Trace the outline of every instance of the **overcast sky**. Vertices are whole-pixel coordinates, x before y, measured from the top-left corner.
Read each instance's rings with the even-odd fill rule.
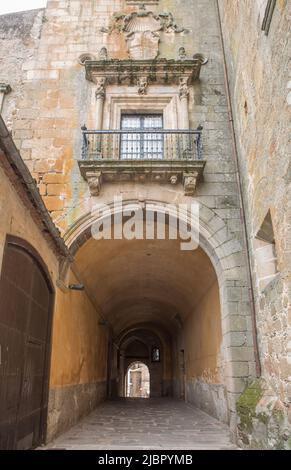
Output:
[[[45,7],[47,2],[47,0],[0,0],[0,15],[3,14],[7,13],[20,11],[33,9]]]

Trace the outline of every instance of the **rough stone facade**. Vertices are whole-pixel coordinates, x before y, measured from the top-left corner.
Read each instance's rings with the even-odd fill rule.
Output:
[[[25,120],[25,111],[21,110],[18,105],[19,99],[23,104],[23,108],[30,108],[33,104],[33,100],[32,96],[28,97],[25,105],[26,92],[24,83],[25,81],[25,68],[36,56],[41,35],[42,27],[44,19],[44,10],[34,10],[12,14],[2,15],[0,23],[0,51],[1,83],[6,83],[10,85],[12,92],[5,97],[5,108],[2,115],[9,129],[13,129],[13,135],[17,144],[19,139],[30,139],[33,133]],[[27,156],[24,148],[22,151],[22,158],[26,159],[28,155]],[[23,124],[19,128],[15,127],[16,120]]]
[[[222,20],[222,29],[224,38],[238,149],[240,173],[242,181],[253,278],[257,317],[258,342],[262,369],[262,378],[261,389],[249,431],[249,440],[242,434],[242,440],[246,445],[284,448],[290,446],[290,408],[291,398],[290,381],[291,373],[290,350],[290,314],[291,264],[290,225],[291,215],[290,192],[290,103],[288,99],[288,83],[290,86],[290,21],[291,7],[290,2],[283,0],[277,1],[274,11],[268,36],[261,29],[267,2],[256,1],[250,2],[237,2],[223,0],[219,2]],[[277,258],[277,275],[264,288],[260,290],[258,267],[256,256],[255,238],[269,210],[272,218]],[[262,413],[266,415],[263,423],[258,417]]]
[[[193,129],[203,125],[203,158],[206,162],[203,176],[192,199],[200,204],[201,232],[200,245],[212,264],[211,274],[217,293],[210,302],[210,287],[199,294],[202,319],[189,300],[184,317],[185,323],[173,342],[173,374],[165,366],[163,380],[168,381],[176,396],[183,397],[230,425],[235,440],[242,406],[237,409],[237,401],[257,377],[256,370],[247,250],[245,243],[237,168],[234,153],[218,9],[216,0],[165,0],[145,2],[146,9],[155,13],[170,12],[175,20],[160,31],[159,57],[177,61],[183,47],[188,58],[198,53],[209,59],[201,68],[200,79],[187,88],[170,83],[163,87],[140,80],[138,87],[128,83],[116,84],[93,83],[85,78],[84,57],[125,60],[129,56],[123,32],[112,26],[117,12],[129,15],[137,10],[139,2],[120,0],[48,0],[47,9],[2,17],[0,49],[1,71],[0,82],[9,82],[12,68],[18,70],[11,85],[12,91],[4,97],[3,113],[22,156],[36,181],[46,206],[76,258],[76,266],[90,288],[83,319],[78,319],[78,299],[61,294],[60,307],[55,318],[49,428],[49,437],[61,432],[92,408],[96,387],[100,397],[105,395],[106,355],[105,340],[98,325],[93,329],[93,316],[107,305],[93,280],[103,280],[108,263],[112,266],[110,250],[107,259],[95,257],[88,230],[98,217],[90,209],[97,203],[112,204],[115,195],[122,195],[125,200],[145,204],[149,201],[176,204],[190,202],[181,185],[132,182],[106,183],[99,188],[99,181],[94,180],[95,196],[79,172],[82,147],[81,125],[93,129],[99,120],[100,96],[104,103],[103,127],[111,128],[113,111],[120,109],[157,111],[157,103],[166,97],[171,102],[170,115],[178,114],[175,121]],[[274,19],[274,28],[283,30],[275,42],[270,35],[262,38],[258,22],[258,10],[247,1],[237,2],[220,0],[220,9],[237,133],[237,139],[249,238],[263,379],[266,387],[272,390],[285,419],[279,433],[283,440],[287,430],[289,369],[287,327],[290,292],[290,264],[288,196],[290,191],[290,165],[288,161],[287,136],[288,114],[286,62],[282,65],[277,48],[287,48],[287,3],[280,0]],[[252,242],[270,208],[273,221],[278,258],[278,276],[262,292],[258,291]],[[194,327],[196,322],[206,342],[213,339],[211,353],[192,345],[184,326]],[[245,428],[239,427],[241,443],[253,446],[287,446],[288,441],[250,438]],[[114,337],[125,327],[118,313],[108,314]],[[247,41],[241,44],[239,21],[243,32],[253,39],[251,60]],[[81,322],[83,339],[78,343],[80,358],[72,353]],[[94,352],[97,336],[103,361],[99,365]],[[74,309],[74,323],[67,333],[68,311]],[[67,401],[75,406],[72,419],[68,409],[59,405]],[[220,325],[214,332],[211,328],[211,310]],[[100,273],[88,266],[91,259],[102,267]],[[178,355],[185,350],[184,377]],[[201,358],[200,369],[192,364]],[[189,119],[185,124],[185,102]],[[274,125],[265,127],[267,117]],[[200,278],[194,272],[193,281]],[[65,338],[70,346],[65,350]],[[59,361],[66,351],[66,359]],[[82,406],[77,405],[83,395]],[[263,68],[264,60],[269,70]]]

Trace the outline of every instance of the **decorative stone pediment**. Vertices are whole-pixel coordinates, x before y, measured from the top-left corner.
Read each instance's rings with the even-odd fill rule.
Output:
[[[156,14],[151,11],[146,11],[145,6],[141,3],[139,10],[128,14],[118,13],[114,14],[110,24],[107,29],[103,27],[101,31],[110,34],[114,31],[124,34],[127,43],[129,56],[132,60],[143,60],[145,59],[152,60],[157,58],[159,53],[160,31],[168,32],[181,33],[185,31],[185,28],[177,26],[172,13],[168,12]]]

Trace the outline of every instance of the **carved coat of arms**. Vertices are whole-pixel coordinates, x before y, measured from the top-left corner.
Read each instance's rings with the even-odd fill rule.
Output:
[[[155,15],[148,13],[135,13],[127,23],[125,27],[126,39],[130,58],[134,60],[150,59],[154,59],[158,56],[160,36],[159,32],[161,29],[160,21],[153,16]]]
[[[120,14],[116,14],[113,16],[113,20],[109,28],[103,28],[102,31],[110,33],[115,30],[125,34],[129,55],[132,60],[153,60],[157,58],[159,53],[160,31],[181,33],[186,30],[177,26],[171,13],[162,13],[157,15],[150,11],[146,11],[142,7],[141,9],[128,15]]]

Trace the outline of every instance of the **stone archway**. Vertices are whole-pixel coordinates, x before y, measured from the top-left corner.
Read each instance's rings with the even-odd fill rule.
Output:
[[[165,372],[165,357],[166,351],[159,336],[152,330],[150,326],[145,327],[147,328],[138,327],[132,331],[124,331],[117,340],[117,346],[116,350],[117,360],[117,365],[116,376],[113,372],[112,380],[117,380],[118,384],[119,396],[124,396],[125,385],[124,378],[131,363],[136,362],[143,362],[148,368],[151,379],[149,393],[151,397],[158,397],[170,395],[171,391],[169,390]],[[159,352],[159,357],[157,361],[153,356],[153,353],[156,348]]]
[[[112,311],[109,322],[113,331],[113,343],[122,330],[147,322],[155,323],[158,318],[158,326],[164,328],[172,340],[172,354],[177,362],[172,361],[171,384],[175,397],[185,395],[186,400],[191,401],[223,421],[229,423],[234,431],[236,424],[235,402],[244,388],[249,377],[253,374],[254,359],[251,335],[250,313],[248,302],[248,293],[242,248],[236,238],[227,229],[222,219],[209,209],[200,204],[200,245],[195,254],[188,254],[182,257],[178,254],[174,243],[158,247],[151,243],[137,246],[139,241],[130,241],[130,246],[123,240],[114,241],[110,240],[98,241],[99,245],[94,249],[91,234],[91,226],[100,218],[100,214],[92,212],[78,221],[67,234],[67,240],[76,258],[75,265],[79,275],[92,293],[94,285],[89,279],[98,279],[97,285],[112,285],[103,298],[100,292],[96,300],[103,314]],[[160,271],[168,274],[161,282],[163,298],[153,294],[150,302],[148,302],[146,312],[144,298],[131,297],[132,307],[125,298],[126,285],[134,285],[138,271],[132,271],[132,266],[150,266],[149,259],[151,255],[149,249],[154,251],[162,267]],[[188,380],[185,368],[189,371],[189,362],[199,360],[186,352],[185,343],[189,342],[189,332],[193,330],[203,332],[204,340],[208,335],[216,350],[211,354],[215,359],[212,365],[206,364],[202,372],[197,366],[190,368],[196,375],[194,380]],[[184,332],[185,319],[194,306],[194,297],[204,297],[211,287],[212,291],[200,308],[207,313],[203,314],[199,328],[190,322],[188,330]],[[165,197],[163,201],[131,199],[125,201],[141,204],[143,208],[149,203],[156,204],[157,212],[161,206],[167,204],[169,197]],[[117,279],[124,275],[128,260],[133,260],[126,273],[122,286]],[[152,285],[150,277],[155,273],[149,269],[147,281],[150,291]],[[183,215],[185,223],[190,219],[186,209]],[[102,276],[96,278],[96,265],[102,272]],[[179,362],[183,354],[185,359],[185,365]],[[140,312],[140,317],[134,318],[134,313]],[[215,311],[215,322],[210,314]],[[169,287],[169,296],[166,291],[167,282]],[[195,265],[200,267],[195,273]],[[215,377],[215,369],[220,372]],[[87,259],[92,261],[88,267]],[[209,322],[209,329],[204,322]],[[109,264],[109,269],[104,267]],[[199,335],[195,338],[199,341]]]

